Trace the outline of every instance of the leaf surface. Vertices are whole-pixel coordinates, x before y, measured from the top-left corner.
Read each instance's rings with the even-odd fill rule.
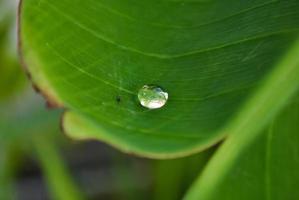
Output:
[[[294,200],[299,198],[298,186],[299,182],[299,175],[298,171],[299,163],[298,157],[299,147],[298,123],[299,117],[299,102],[298,96],[293,102],[288,105],[280,115],[273,120],[273,121],[253,143],[242,151],[225,176],[217,182],[217,186],[214,185],[208,193],[204,192],[205,188],[201,187],[203,185],[195,184],[192,191],[186,199],[199,199],[214,200],[218,199],[229,200],[241,199],[248,200],[252,199],[261,200],[282,200],[286,199],[290,200]]]
[[[74,1],[62,0],[53,2],[49,0],[23,0],[20,16],[20,39],[22,43],[21,50],[33,81],[51,101],[60,106],[66,107],[69,111],[64,118],[64,128],[70,136],[81,139],[92,138],[103,140],[123,150],[150,157],[163,158],[182,156],[199,151],[217,142],[225,136],[224,127],[240,108],[249,95],[259,87],[261,81],[293,42],[299,29],[299,2],[295,0],[284,1],[222,1],[218,0],[202,1],[172,1],[98,0]],[[169,94],[169,100],[162,109],[150,110],[141,107],[137,99],[137,92],[144,84],[155,84],[164,88]]]
[[[210,161],[202,174],[197,180],[186,195],[185,199],[189,200],[198,199],[215,199],[221,193],[215,193],[215,189],[223,189],[223,194],[227,194],[228,199],[232,198],[240,199],[243,195],[250,197],[257,194],[258,199],[272,199],[271,196],[277,191],[266,191],[260,189],[260,184],[252,185],[253,190],[251,194],[242,182],[246,183],[243,176],[239,174],[233,175],[236,168],[241,172],[252,174],[252,180],[258,182],[263,180],[261,176],[264,173],[268,180],[265,185],[273,185],[277,188],[289,184],[289,188],[285,188],[281,190],[281,196],[276,197],[279,199],[289,199],[284,197],[289,195],[287,190],[295,190],[293,186],[299,179],[297,174],[287,170],[288,168],[298,168],[298,161],[292,159],[298,154],[291,151],[298,148],[296,136],[298,132],[299,128],[297,123],[298,119],[298,97],[295,97],[299,87],[299,39],[292,48],[280,62],[272,73],[268,76],[263,85],[248,101],[242,110],[230,124],[228,124],[226,129],[230,134],[227,140],[221,146]],[[264,137],[263,128],[285,107],[286,107],[284,112],[275,119],[268,131],[268,137]],[[238,175],[239,177],[239,193],[229,194],[228,190],[238,183],[230,182],[230,178],[237,180]],[[271,163],[274,159],[286,161],[286,165],[272,166]],[[274,168],[276,172],[280,169],[281,175],[271,174]],[[270,183],[270,176],[278,177],[276,181]],[[273,151],[277,153],[273,159],[269,161]],[[272,146],[272,136],[275,132],[276,137]],[[262,170],[264,163],[267,163],[266,169]],[[281,183],[277,180],[285,178]],[[265,149],[265,155],[260,153]],[[266,194],[262,196],[261,191]],[[249,163],[250,158],[253,162]],[[256,162],[259,162],[259,167]],[[267,144],[265,145],[265,139]]]

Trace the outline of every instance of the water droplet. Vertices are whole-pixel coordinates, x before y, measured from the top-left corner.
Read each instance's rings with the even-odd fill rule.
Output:
[[[163,89],[157,86],[153,85],[145,85],[139,90],[138,94],[138,98],[140,102],[141,105],[147,108],[152,109],[157,109],[163,107],[166,103],[168,99],[168,93],[164,91],[163,90]]]

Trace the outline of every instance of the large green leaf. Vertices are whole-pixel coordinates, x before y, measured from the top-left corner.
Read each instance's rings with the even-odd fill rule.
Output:
[[[240,108],[250,93],[259,87],[261,81],[293,41],[299,29],[299,4],[298,0],[280,1],[269,1],[257,0],[253,1],[189,0],[184,1],[150,0],[97,0],[75,1],[63,0],[58,1],[42,0],[23,0],[20,16],[20,39],[22,43],[21,51],[33,81],[52,104],[66,107],[69,111],[64,118],[64,126],[67,133],[76,138],[98,138],[126,151],[153,157],[170,157],[181,156],[199,151],[218,141],[226,135],[223,128]],[[137,92],[144,84],[155,84],[163,87],[169,94],[169,100],[164,108],[156,110],[148,110],[141,107],[137,100]]]

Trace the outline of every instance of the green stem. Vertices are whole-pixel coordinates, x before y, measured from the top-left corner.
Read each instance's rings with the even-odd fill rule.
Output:
[[[72,179],[70,174],[65,166],[65,165],[57,150],[57,148],[51,141],[47,141],[43,138],[39,138],[39,139],[34,141],[36,152],[41,165],[42,170],[49,187],[50,191],[53,195],[53,199],[62,200],[80,200],[84,199],[82,194]]]
[[[160,160],[156,161],[155,166],[155,178],[154,199],[157,200],[161,200],[159,199],[168,200],[174,200],[179,199],[180,196],[182,191],[181,191],[184,181],[183,181],[185,174],[185,165],[186,159],[177,159],[173,160]]]

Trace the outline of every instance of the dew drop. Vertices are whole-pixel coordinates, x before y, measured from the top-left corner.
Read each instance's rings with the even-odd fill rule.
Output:
[[[163,107],[166,103],[168,99],[168,93],[164,91],[163,90],[163,89],[157,86],[153,85],[145,85],[139,90],[138,94],[138,98],[142,106],[147,108],[150,109],[157,109]]]

